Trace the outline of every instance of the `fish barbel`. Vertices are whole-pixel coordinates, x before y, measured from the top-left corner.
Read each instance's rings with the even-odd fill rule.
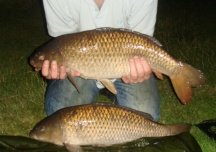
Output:
[[[97,103],[98,104],[76,105],[78,106],[67,107],[60,110],[47,117],[41,121],[34,127],[30,133],[30,137],[35,139],[52,143],[59,145],[105,145],[105,146],[123,143],[135,140],[144,137],[157,137],[177,135],[178,134],[189,131],[192,125],[186,124],[180,124],[166,125],[162,124],[152,121],[149,115],[145,113],[141,112],[128,108],[109,104]]]
[[[67,75],[70,77],[70,73],[74,71],[79,71],[84,79],[95,79],[99,81],[113,93],[117,93],[115,86],[109,79],[120,78],[124,75],[128,75],[130,71],[129,64],[129,59],[135,56],[145,57],[149,64],[152,70],[159,79],[163,79],[162,73],[166,75],[170,78],[175,91],[182,104],[186,104],[192,99],[192,87],[199,86],[204,83],[204,77],[202,72],[185,63],[176,60],[163,50],[160,43],[154,38],[140,33],[125,29],[105,28],[101,28],[77,33],[60,36],[52,40],[42,47],[30,58],[30,62],[36,71],[40,70],[44,60],[56,60],[59,67],[60,66],[65,66],[68,71]]]

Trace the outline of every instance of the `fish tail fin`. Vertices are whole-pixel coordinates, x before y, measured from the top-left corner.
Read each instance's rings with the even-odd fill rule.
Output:
[[[184,63],[179,62],[179,65],[177,71],[172,75],[170,77],[172,83],[175,91],[182,104],[186,104],[191,100],[192,96],[192,87],[196,87],[202,85],[204,82],[204,78],[203,74],[200,70],[196,69],[189,65]]]
[[[209,119],[211,120],[206,120],[201,122],[201,123],[193,125],[197,127],[207,135],[211,138],[214,138],[212,139],[216,140],[216,119]]]
[[[176,124],[175,126],[171,125],[170,127],[171,135],[176,135],[182,133],[191,131],[190,130],[192,125],[188,124]]]

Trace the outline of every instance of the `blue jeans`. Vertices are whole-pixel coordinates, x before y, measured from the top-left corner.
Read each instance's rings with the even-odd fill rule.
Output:
[[[45,97],[45,109],[47,116],[62,108],[76,105],[93,103],[99,93],[99,89],[97,88],[95,80],[86,80],[79,77],[75,78],[75,82],[79,88],[80,92],[78,93],[75,87],[71,83],[68,79],[60,80],[49,80],[48,83],[46,92]],[[117,79],[114,83],[116,87],[117,91],[117,95],[116,96],[117,100],[117,104],[150,114],[154,120],[158,120],[160,115],[160,100],[157,86],[153,74],[149,79],[141,83],[131,84],[127,84],[123,83],[121,79]]]

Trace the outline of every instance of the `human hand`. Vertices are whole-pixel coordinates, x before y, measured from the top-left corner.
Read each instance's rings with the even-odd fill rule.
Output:
[[[143,82],[145,80],[149,79],[150,76],[152,72],[151,68],[147,61],[146,62],[145,58],[136,56],[134,57],[129,60],[130,72],[129,74],[122,77],[123,82],[126,83],[134,83]]]
[[[67,71],[65,67],[63,66],[62,65],[59,69],[56,61],[51,61],[51,65],[49,60],[45,60],[43,63],[42,68],[42,74],[45,78],[50,79],[65,79],[67,75],[67,73],[66,75]],[[70,74],[73,76],[80,76],[80,73],[76,71]]]

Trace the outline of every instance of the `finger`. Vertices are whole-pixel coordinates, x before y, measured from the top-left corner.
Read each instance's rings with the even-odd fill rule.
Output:
[[[140,58],[135,58],[134,62],[135,60],[135,64],[137,73],[137,80],[135,81],[139,82],[142,82],[145,78],[146,73],[145,72],[144,66],[142,61],[140,60],[143,60],[139,57]]]
[[[142,60],[140,60],[142,64],[144,70],[145,76],[144,74],[143,80],[145,80],[149,79],[152,72],[151,68],[148,62],[146,62],[148,61],[143,58],[140,59]]]
[[[45,60],[43,63],[42,67],[42,71],[41,71],[43,76],[46,77],[48,77],[49,73],[49,63],[50,65],[49,60]]]
[[[51,71],[50,75],[51,73],[51,78],[54,79],[55,79],[59,78],[58,67],[57,66],[57,62],[56,61],[52,61],[51,64],[51,66],[50,73]]]
[[[130,75],[126,75],[128,76],[123,76],[122,78],[123,82],[128,84],[130,82],[129,78],[130,80]]]
[[[137,79],[137,72],[135,62],[136,58],[137,58],[139,57],[135,57],[129,60],[130,70],[130,82],[136,83],[135,82]]]
[[[66,70],[64,66],[62,66],[60,67],[60,71],[59,78],[61,79],[65,79],[66,77]]]

